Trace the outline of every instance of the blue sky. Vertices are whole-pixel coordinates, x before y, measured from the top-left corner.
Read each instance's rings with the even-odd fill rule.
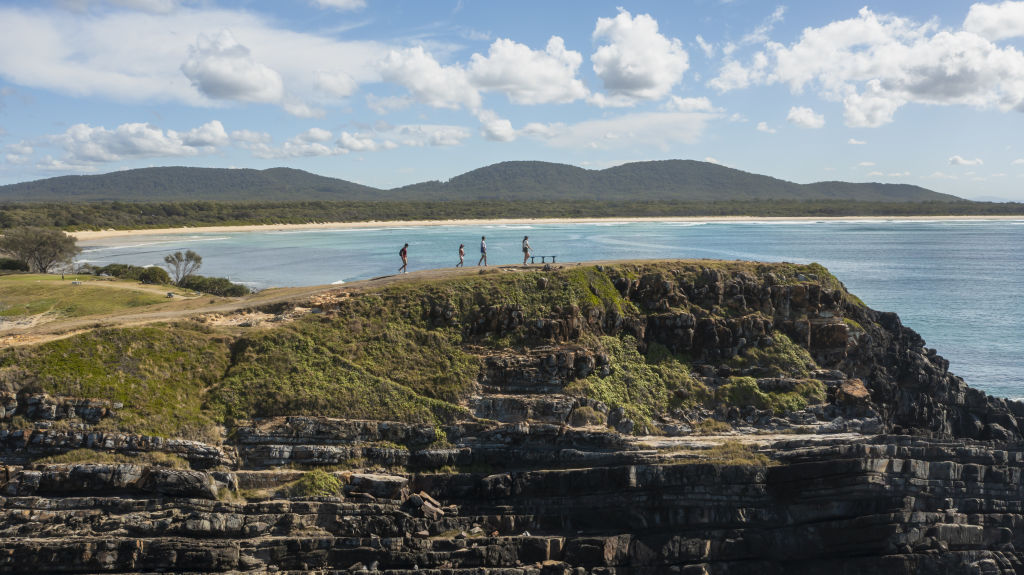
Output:
[[[757,2],[749,0],[642,1],[300,0],[222,2],[211,0],[46,0],[0,3],[0,183],[164,165],[262,168],[287,166],[383,188],[448,177],[504,160],[543,160],[600,169],[628,162],[677,158],[704,160],[802,183],[827,180],[909,183],[968,198],[1024,200],[1024,2]]]

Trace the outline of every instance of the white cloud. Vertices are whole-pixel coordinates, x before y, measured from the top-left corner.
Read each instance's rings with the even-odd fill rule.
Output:
[[[665,105],[665,109],[669,111],[682,112],[717,112],[709,99],[705,97],[685,98],[677,96],[671,96]]]
[[[300,134],[295,137],[296,141],[311,143],[314,142],[325,142],[332,139],[333,135],[330,131],[320,128],[313,127],[307,130],[307,131]]]
[[[1016,1],[1005,1],[998,4],[991,5],[978,3],[972,5],[963,24],[963,29],[993,41],[1007,38],[1024,36],[1024,2]]]
[[[873,172],[869,172],[865,175],[868,177],[872,177],[883,176],[885,174],[879,171],[871,171]]]
[[[653,100],[662,98],[678,83],[689,66],[687,53],[678,39],[669,39],[659,33],[657,21],[649,15],[641,14],[633,18],[628,11],[619,7],[619,14],[613,18],[599,18],[593,33],[594,42],[606,41],[591,56],[594,71],[601,79],[605,89],[614,96]]]
[[[509,120],[500,117],[492,111],[488,110],[482,110],[476,115],[481,124],[482,133],[486,139],[494,141],[505,142],[516,140],[516,132]]]
[[[117,161],[132,158],[190,156],[196,155],[201,151],[211,151],[230,142],[220,122],[213,121],[185,133],[179,133],[172,130],[165,131],[145,123],[125,123],[112,130],[81,124],[72,125],[64,134],[49,137],[50,141],[63,147],[67,156],[59,161],[50,162],[51,166],[61,165],[66,166]]]
[[[232,131],[230,135],[233,140],[248,144],[268,144],[272,139],[269,133],[262,132],[258,132],[247,130],[235,130],[237,131]]]
[[[908,19],[876,13],[864,7],[855,18],[832,22],[822,27],[805,29],[798,41],[788,46],[770,41],[746,65],[730,59],[708,84],[722,92],[759,84],[785,83],[796,94],[810,87],[826,99],[843,103],[845,123],[850,126],[875,127],[892,122],[897,110],[908,103],[939,105],[964,105],[977,108],[1024,109],[1024,53],[1011,46],[1001,47],[975,32],[978,27],[957,31],[939,29],[935,21],[919,24]]]
[[[4,27],[0,39],[0,74],[10,83],[75,96],[99,96],[127,102],[177,102],[195,106],[218,106],[233,100],[270,102],[293,107],[303,103],[311,109],[328,104],[337,104],[338,95],[326,91],[316,75],[330,62],[330,74],[347,74],[357,84],[381,81],[378,62],[389,46],[371,41],[339,41],[335,37],[281,29],[278,23],[253,11],[219,9],[206,2],[196,2],[164,14],[119,10],[83,14],[54,9],[0,5],[0,20]],[[217,45],[221,30],[245,46]],[[197,38],[205,38],[205,44],[196,47]],[[192,77],[182,72],[184,62]]]
[[[351,11],[365,8],[366,4],[366,0],[313,0],[313,4],[323,8],[331,8],[342,11]]]
[[[229,144],[230,139],[221,122],[214,120],[191,130],[182,135],[182,141],[184,145],[194,147],[221,147]]]
[[[815,129],[822,128],[825,124],[825,120],[823,115],[815,113],[812,109],[805,107],[791,107],[787,116],[787,121],[802,128]]]
[[[459,126],[433,125],[423,124],[419,125],[409,125],[399,126],[393,129],[394,139],[402,145],[418,147],[427,146],[453,146],[461,144],[463,140],[468,139],[471,135],[469,131]]]
[[[783,6],[778,6],[769,17],[768,17],[758,26],[752,31],[742,37],[739,43],[742,45],[746,45],[765,42],[769,39],[768,35],[773,29],[775,24],[782,21],[786,8]]]
[[[968,166],[975,166],[982,165],[983,161],[979,158],[973,159],[966,159],[958,155],[955,155],[949,158],[949,163],[953,165]]]
[[[373,94],[367,94],[366,99],[367,106],[377,114],[384,115],[392,111],[408,108],[414,101],[409,97],[401,96],[396,96],[380,97]]]
[[[626,114],[618,117],[589,120],[570,125],[561,123],[549,124],[529,124],[520,132],[524,135],[542,139],[551,147],[573,149],[626,149],[633,150],[641,147],[654,148],[666,152],[676,144],[692,144],[699,141],[709,120],[720,117],[716,114],[697,113],[663,112]]]
[[[30,161],[31,157],[35,150],[27,141],[22,141],[18,143],[6,146],[4,149],[6,153],[5,158],[8,163],[15,164],[24,164]]]
[[[709,156],[706,156],[703,161],[710,163],[721,165],[721,162],[717,159],[713,157]]]
[[[281,105],[285,111],[294,116],[302,118],[321,118],[326,115],[326,111],[320,108],[313,107],[303,102],[286,102]]]
[[[320,70],[315,73],[315,84],[316,88],[329,95],[334,97],[343,98],[348,97],[356,91],[358,84],[351,75],[341,70],[329,71]]]
[[[179,0],[59,0],[59,4],[69,10],[80,12],[88,12],[92,7],[101,8],[108,4],[116,7],[160,14],[170,13],[179,7]]]
[[[343,131],[340,136],[337,143],[340,147],[353,152],[366,151],[376,151],[378,147],[377,143],[370,137],[364,136],[360,134],[351,134],[347,131]]]
[[[759,131],[771,134],[777,133],[775,129],[768,126],[767,123],[762,121],[757,124],[756,129]]]
[[[858,167],[872,167],[876,165],[875,162],[865,161],[858,163]]]
[[[567,103],[588,96],[588,90],[576,76],[583,57],[579,52],[566,50],[562,37],[553,36],[549,40],[544,51],[532,50],[527,46],[508,39],[499,39],[492,43],[486,57],[480,54],[473,54],[468,67],[469,80],[479,89],[485,91],[498,91],[506,93],[512,102],[519,104]]]
[[[1024,158],[1018,158],[1020,159],[1015,159],[1012,163],[1012,165],[1024,165]]]
[[[889,177],[907,177],[911,175],[909,171],[905,171],[903,172],[888,173],[887,175]]]
[[[480,107],[481,97],[478,91],[470,82],[466,71],[458,66],[442,66],[422,46],[390,51],[380,64],[383,79],[405,86],[416,99],[431,107],[456,109],[462,107],[476,109]]]
[[[214,38],[200,34],[195,45],[190,47],[188,56],[180,69],[203,95],[213,99],[276,103],[282,99],[284,91],[282,78],[276,71],[254,59],[248,48],[238,43],[229,30],[222,30]]]
[[[859,140],[852,138],[848,139],[848,144],[853,145],[865,145],[868,143],[865,141]]]
[[[727,60],[721,69],[718,76],[707,82],[710,86],[722,93],[733,90],[746,88],[753,84],[759,83],[764,81],[769,63],[768,58],[764,52],[756,52],[750,66],[746,66],[735,60]]]
[[[929,176],[930,178],[939,179],[955,180],[959,178],[954,175],[947,174],[940,171],[936,171]]]
[[[698,34],[695,39],[697,43],[705,55],[709,59],[713,57],[715,53],[715,49],[713,44],[706,42],[702,36]]]
[[[47,155],[43,160],[37,163],[35,167],[42,170],[61,172],[77,172],[79,173],[96,171],[96,167],[90,163],[82,163],[60,159],[56,159],[51,156]]]

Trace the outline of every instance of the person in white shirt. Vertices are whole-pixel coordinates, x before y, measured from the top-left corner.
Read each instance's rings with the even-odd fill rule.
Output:
[[[528,236],[524,236],[522,243],[522,248],[524,256],[523,265],[527,265],[527,260],[529,257],[531,252],[531,248],[528,240]]]
[[[487,264],[487,249],[485,240],[485,236],[482,236],[480,244],[480,248],[481,256],[479,261],[478,259],[478,267],[482,263],[485,267]]]

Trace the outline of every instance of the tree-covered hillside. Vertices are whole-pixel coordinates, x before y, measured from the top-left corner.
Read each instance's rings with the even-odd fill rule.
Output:
[[[140,202],[254,201],[271,202],[316,201],[392,201],[415,202],[448,201],[701,202],[783,200],[836,200],[866,202],[946,202],[962,200],[916,186],[874,183],[821,182],[803,185],[705,162],[688,159],[630,163],[602,170],[589,170],[569,165],[535,161],[503,162],[471,171],[444,182],[430,181],[385,191],[340,179],[325,177],[294,169],[276,168],[265,170],[174,167],[147,168],[89,176],[65,176],[0,187],[0,202],[86,202],[109,201]]]

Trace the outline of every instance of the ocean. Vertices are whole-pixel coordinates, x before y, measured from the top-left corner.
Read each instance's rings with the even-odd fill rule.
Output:
[[[82,241],[79,262],[160,265],[166,254],[191,249],[203,256],[202,275],[226,277],[254,288],[340,283],[395,273],[400,264],[398,249],[409,242],[409,270],[455,266],[459,243],[465,243],[467,267],[477,264],[480,237],[486,235],[490,265],[522,263],[521,240],[527,234],[536,255],[556,255],[559,262],[645,258],[701,258],[805,263],[817,262],[825,266],[872,309],[898,312],[904,324],[920,333],[929,345],[950,361],[950,369],[973,386],[1000,397],[1024,398],[1024,220],[893,220],[713,222],[623,222],[514,225],[459,225],[148,235]]]

